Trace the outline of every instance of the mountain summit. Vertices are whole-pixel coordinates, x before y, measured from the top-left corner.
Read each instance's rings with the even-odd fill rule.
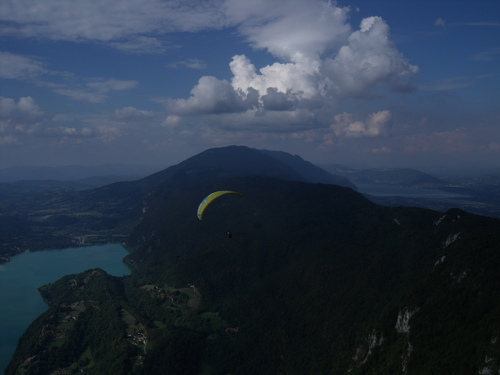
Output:
[[[157,173],[146,180],[160,176],[167,178],[173,176],[177,179],[203,180],[226,177],[261,176],[272,177],[287,180],[320,183],[333,184],[355,188],[355,185],[343,176],[333,174],[304,160],[299,155],[293,155],[283,152],[253,149],[245,146],[228,146],[224,147],[209,149],[194,156],[176,165]]]

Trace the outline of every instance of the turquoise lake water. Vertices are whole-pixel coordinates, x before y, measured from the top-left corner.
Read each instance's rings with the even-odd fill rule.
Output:
[[[93,268],[101,268],[111,275],[120,276],[130,274],[130,270],[122,260],[129,253],[124,247],[118,244],[108,244],[106,245],[85,247],[81,248],[70,248],[59,250],[47,250],[21,254],[12,258],[10,262],[0,265],[0,373],[3,373],[13,354],[19,338],[32,321],[48,308],[38,292],[38,287],[55,281],[65,275],[77,273]]]

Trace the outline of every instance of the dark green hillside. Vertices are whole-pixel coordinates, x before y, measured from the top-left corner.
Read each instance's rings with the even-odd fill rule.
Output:
[[[372,319],[393,309],[391,317],[394,326],[398,313],[397,308],[408,292],[416,288],[433,268],[436,261],[446,254],[455,237],[474,241],[498,230],[498,221],[474,216],[455,209],[444,215],[433,211],[405,208],[388,208],[376,206],[351,190],[333,186],[304,184],[262,179],[225,180],[206,187],[206,191],[229,188],[245,194],[243,201],[230,197],[209,212],[205,221],[198,222],[194,215],[198,200],[192,196],[204,196],[199,186],[185,190],[170,201],[164,196],[159,212],[151,214],[138,229],[147,239],[130,258],[150,275],[154,272],[166,283],[194,283],[200,291],[208,309],[221,305],[221,311],[229,311],[227,321],[245,331],[245,339],[238,338],[241,351],[258,358],[260,367],[265,360],[270,373],[289,371],[297,373],[343,371],[349,366],[348,355],[353,356],[354,346],[353,338],[366,332],[373,323]],[[231,357],[241,358],[233,351],[233,339],[216,343],[223,346],[222,353],[231,352]],[[281,364],[283,353],[288,353],[290,365]],[[231,230],[235,237],[229,241],[225,238],[225,230]],[[495,252],[495,241],[490,241],[486,252]],[[262,367],[253,368],[247,364],[248,373],[262,371]],[[339,356],[335,367],[330,361],[331,356]],[[228,365],[225,371],[235,371],[238,366],[236,361],[233,369]],[[335,351],[320,351],[331,346]],[[312,352],[303,354],[306,347]]]
[[[253,149],[235,148],[243,163],[239,170],[235,160],[227,160],[226,149],[211,150],[152,177],[156,184],[129,213],[133,223],[126,244],[135,250],[127,259],[135,270],[130,276],[115,279],[99,270],[68,276],[40,290],[52,307],[30,327],[22,339],[7,374],[79,373],[108,374],[111,367],[116,374],[459,374],[497,373],[500,365],[499,284],[500,220],[473,215],[456,209],[444,213],[418,208],[378,206],[350,188],[292,180],[285,166],[280,178],[267,176],[279,164],[265,163],[263,176],[252,175]],[[209,206],[201,222],[195,214],[201,199],[214,190],[235,190],[245,197],[223,196]],[[104,197],[114,191],[117,199],[128,199],[125,184],[97,191]],[[266,161],[257,153],[255,165]]]

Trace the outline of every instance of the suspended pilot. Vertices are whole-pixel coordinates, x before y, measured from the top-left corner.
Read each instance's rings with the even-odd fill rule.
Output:
[[[228,230],[227,234],[227,238],[230,239],[232,238],[232,235]]]

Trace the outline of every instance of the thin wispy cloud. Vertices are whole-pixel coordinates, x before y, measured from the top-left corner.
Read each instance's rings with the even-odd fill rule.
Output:
[[[463,26],[482,27],[500,27],[500,22],[466,22],[462,23],[458,23],[455,25],[459,26]]]
[[[189,59],[184,59],[173,62],[168,64],[167,67],[169,68],[173,68],[178,69],[182,68],[198,70],[202,70],[207,68],[207,64],[203,61],[199,59],[191,58],[187,58]]]
[[[79,42],[97,41],[108,42],[123,50],[127,38],[129,44],[150,46],[159,44],[159,38],[151,34],[160,35],[172,32],[193,32],[208,28],[215,28],[225,26],[224,16],[220,10],[221,1],[181,0],[146,0],[142,1],[128,0],[119,1],[105,0],[92,0],[69,3],[63,0],[47,0],[42,2],[34,0],[5,0],[0,3],[0,11],[2,23],[0,27],[0,35],[30,38],[38,38]]]
[[[70,98],[76,100],[86,101],[90,103],[101,103],[106,100],[111,92],[129,90],[137,86],[138,82],[136,81],[130,81],[111,79],[107,80],[101,79],[93,79],[83,85],[70,85],[66,84],[54,85],[53,90],[56,93]]]
[[[500,47],[495,47],[497,48],[491,48],[484,51],[473,54],[471,58],[474,60],[479,61],[493,61],[500,60]]]
[[[115,114],[118,119],[123,120],[138,120],[150,118],[154,116],[154,113],[151,111],[141,110],[131,106],[127,106],[120,109],[115,110]]]
[[[169,46],[164,42],[154,37],[138,35],[135,35],[128,38],[115,40],[111,41],[107,41],[106,44],[110,47],[126,53],[135,54],[162,54],[168,50]]]
[[[467,26],[472,27],[500,27],[500,22],[490,22],[486,21],[470,22],[455,22],[449,23],[442,18],[443,17],[439,17],[434,21],[434,26],[442,27],[443,29],[447,29],[448,26],[453,27]]]
[[[73,74],[68,72],[61,72],[50,70],[40,61],[34,58],[6,52],[0,52],[0,78],[27,81],[31,82],[40,87],[46,87],[58,94],[69,97],[75,100],[81,100],[93,103],[100,103],[106,100],[110,92],[128,90],[137,86],[138,82],[133,80],[120,80],[112,78],[108,79],[100,78],[85,78],[77,77]]]
[[[34,58],[20,55],[8,52],[4,52],[0,51],[0,79],[18,79],[22,80],[35,78],[48,72],[41,61]]]
[[[455,77],[443,80],[439,80],[435,82],[431,83],[425,84],[420,85],[419,88],[423,90],[436,91],[441,91],[454,90],[468,87],[474,84],[474,77]]]

